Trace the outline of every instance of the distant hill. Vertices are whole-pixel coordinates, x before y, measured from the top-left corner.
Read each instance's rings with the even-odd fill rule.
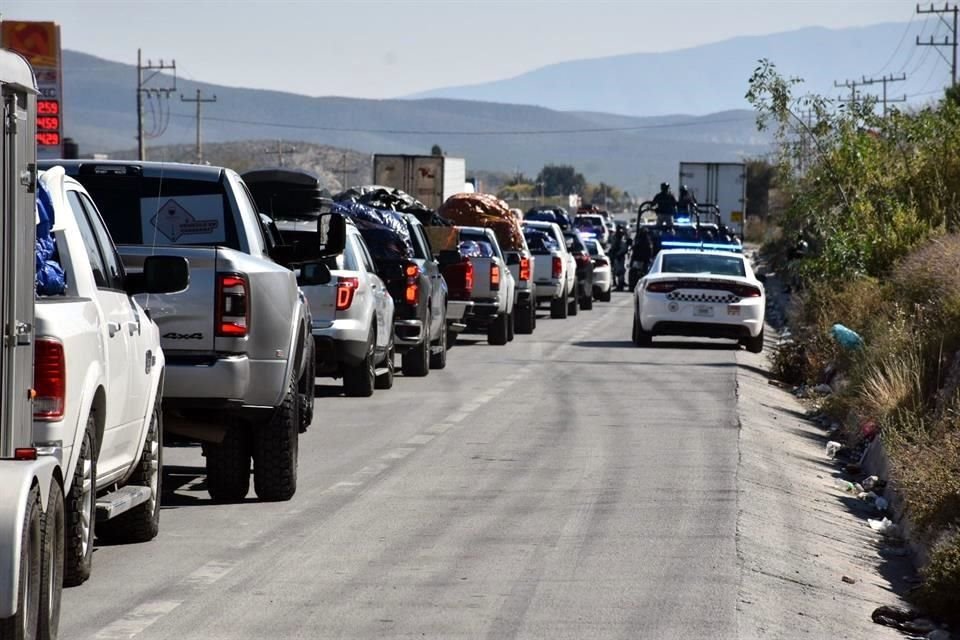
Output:
[[[539,107],[439,99],[411,100],[368,100],[332,97],[315,98],[288,93],[229,87],[178,79],[178,91],[191,97],[199,87],[205,94],[217,94],[218,102],[204,106],[203,137],[208,143],[247,140],[295,140],[370,153],[428,153],[432,144],[439,144],[448,155],[465,157],[469,168],[535,174],[545,163],[572,163],[592,181],[602,180],[636,193],[648,193],[663,179],[675,180],[679,160],[723,161],[766,153],[770,139],[756,132],[752,113],[743,109],[699,117],[687,116],[636,118],[599,113],[560,112]],[[64,51],[65,134],[79,141],[82,155],[131,148],[135,145],[135,67],[72,51]],[[194,110],[174,93],[169,104],[169,124],[162,137],[147,142],[149,158],[155,145],[191,144],[195,133]]]
[[[905,66],[908,72],[914,70],[921,57],[913,43],[918,34],[924,40],[934,32],[935,22],[918,20],[910,24],[886,24],[835,30],[817,27],[760,36],[739,37],[697,47],[659,53],[641,53],[566,62],[546,66],[512,78],[468,86],[441,88],[409,96],[413,98],[442,98],[536,105],[564,111],[594,111],[642,116],[683,113],[704,115],[722,110],[746,108],[747,81],[760,58],[769,58],[787,75],[804,78],[809,89],[828,95],[841,94],[832,83],[881,71],[881,66],[890,61],[884,72],[893,74]],[[931,75],[937,56],[930,54],[921,72],[891,87],[891,95],[914,94],[948,81],[948,68],[943,64],[939,76]]]

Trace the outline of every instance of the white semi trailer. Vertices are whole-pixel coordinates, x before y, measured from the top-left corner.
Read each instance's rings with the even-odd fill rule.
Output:
[[[745,163],[723,162],[680,162],[678,187],[685,184],[700,204],[713,204],[717,205],[723,223],[738,233],[742,233],[746,212],[746,198],[747,172]]]
[[[465,159],[441,156],[397,155],[375,154],[373,161],[374,173],[373,180],[375,184],[401,190],[411,195],[432,209],[437,209],[451,195],[464,192],[466,179]]]

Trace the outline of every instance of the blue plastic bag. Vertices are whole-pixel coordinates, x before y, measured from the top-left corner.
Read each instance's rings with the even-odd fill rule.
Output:
[[[36,293],[42,296],[62,295],[65,291],[66,285],[64,272],[61,266],[53,259],[56,254],[56,245],[52,230],[55,220],[54,208],[50,195],[42,183],[38,181],[36,202],[37,212],[36,239],[35,247]]]
[[[857,350],[863,347],[863,340],[861,336],[852,330],[841,324],[834,324],[831,330],[833,337],[841,346],[848,350]]]

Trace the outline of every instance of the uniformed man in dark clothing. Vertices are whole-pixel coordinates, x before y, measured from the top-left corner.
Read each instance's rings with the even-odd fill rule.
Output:
[[[682,185],[679,192],[678,207],[679,210],[687,214],[691,214],[695,211],[697,204],[696,198],[695,198],[686,185]]]
[[[658,218],[658,224],[673,224],[674,218],[677,212],[678,201],[670,189],[670,184],[665,182],[660,185],[660,192],[654,196],[652,202]]]

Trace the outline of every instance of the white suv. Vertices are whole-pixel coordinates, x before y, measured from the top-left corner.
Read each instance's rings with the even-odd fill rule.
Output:
[[[357,397],[371,396],[375,388],[388,389],[393,386],[394,366],[393,323],[394,319],[394,302],[383,281],[377,274],[372,257],[358,229],[348,218],[346,224],[347,237],[343,253],[322,263],[307,265],[299,269],[298,282],[309,303],[312,315],[312,332],[316,347],[316,374],[343,377],[345,395]],[[301,231],[310,231],[302,226],[311,223],[278,222],[280,233],[285,236]]]

